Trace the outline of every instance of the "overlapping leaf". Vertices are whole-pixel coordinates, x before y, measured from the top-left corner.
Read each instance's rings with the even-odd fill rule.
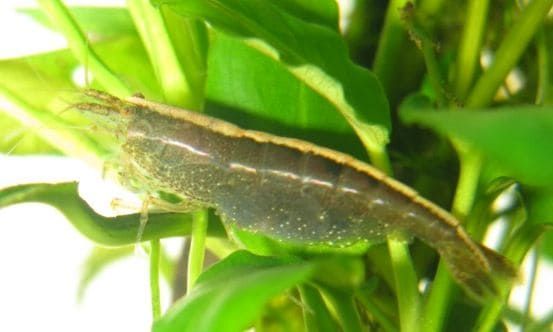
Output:
[[[336,31],[320,24],[310,23],[291,15],[280,7],[267,2],[226,0],[202,1],[189,1],[159,0],[154,4],[167,4],[177,12],[183,15],[203,18],[218,30],[241,38],[243,42],[257,49],[276,61],[284,64],[286,69],[300,81],[323,98],[350,123],[368,149],[379,149],[387,142],[390,122],[387,102],[380,84],[372,73],[354,64],[349,58],[345,43]]]
[[[270,257],[256,256],[245,251],[239,251],[232,254],[214,266],[200,277],[196,286],[186,297],[171,308],[159,321],[155,323],[153,331],[157,332],[180,331],[217,331],[224,332],[241,331],[250,326],[263,310],[263,305],[271,298],[291,287],[306,280],[313,271],[313,265],[309,263]]]
[[[553,184],[553,168],[551,164],[553,152],[553,107],[529,107],[519,106],[499,109],[437,112],[426,109],[403,109],[401,113],[402,119],[408,123],[415,123],[429,127],[442,134],[465,141],[507,170],[516,178],[525,183],[538,186],[547,186]]]

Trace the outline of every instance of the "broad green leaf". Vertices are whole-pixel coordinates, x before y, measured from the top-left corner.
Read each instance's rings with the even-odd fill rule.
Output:
[[[338,30],[339,16],[339,10],[337,2],[334,0],[282,0],[273,2],[274,5],[278,6],[289,14],[308,22],[321,24],[333,29]]]
[[[176,331],[215,331],[220,332],[243,331],[261,314],[263,307],[270,299],[291,287],[306,280],[313,271],[313,264],[280,258],[256,256],[245,251],[237,251],[212,267],[201,275],[194,289],[187,296],[177,303],[158,321],[154,325],[153,331],[157,332]]]
[[[236,39],[220,34],[212,38],[209,53],[206,93],[207,97],[206,113],[237,124],[245,128],[267,131],[277,135],[301,138],[332,148],[344,151],[357,156],[364,156],[364,151],[347,122],[335,110],[329,102],[311,89],[289,72],[284,65]]]
[[[71,72],[77,63],[71,58],[67,56],[67,52],[62,51],[17,59],[0,61],[0,94],[6,99],[6,94],[23,101],[31,107],[46,113],[46,109],[61,111],[66,107],[59,98],[62,92],[73,91],[75,87],[70,83]],[[56,151],[39,138],[43,128],[38,123],[35,127],[23,126],[20,122],[25,121],[15,114],[5,114],[9,111],[6,101],[3,101],[0,107],[0,129],[4,135],[0,145],[0,150],[4,152],[14,149],[13,153],[51,152]],[[66,122],[60,121],[62,125],[66,126]]]
[[[163,92],[164,100],[171,104],[196,110],[201,110],[204,99],[205,71],[205,57],[207,46],[207,34],[204,22],[184,18],[172,12],[152,7],[147,0],[128,1],[128,8],[148,54],[151,63]]]
[[[132,91],[143,93],[148,98],[161,100],[162,95],[161,90],[155,76],[154,71],[151,65],[146,52],[141,41],[134,34],[129,36],[113,39],[93,45],[95,51],[112,70],[125,81]]]
[[[369,71],[354,64],[349,58],[346,46],[339,33],[324,26],[307,22],[290,15],[279,7],[268,2],[227,0],[207,1],[184,1],[158,0],[154,4],[166,4],[182,15],[204,18],[217,30],[240,37],[246,43],[276,60],[284,63],[288,71],[328,101],[352,126],[367,148],[372,151],[381,150],[383,145],[387,143],[390,121],[387,101],[381,86],[375,76]]]
[[[118,246],[135,244],[140,224],[138,215],[128,215],[109,218],[98,215],[78,196],[77,183],[45,184],[34,184],[9,187],[0,191],[0,208],[15,204],[29,202],[38,202],[50,205],[58,209],[72,224],[78,231],[91,240],[99,244],[107,246]],[[149,215],[148,222],[145,227],[141,239],[145,241],[157,238],[180,236],[190,234],[192,219],[192,215],[163,213]],[[211,236],[224,236],[225,232],[220,223],[210,222],[207,234]]]
[[[84,31],[94,34],[95,38],[110,38],[123,36],[127,36],[132,34],[136,35],[136,31],[130,16],[126,8],[106,7],[68,7],[71,13]],[[33,8],[19,9],[19,11],[30,16],[39,23],[52,30],[52,24],[44,14],[42,10]]]
[[[271,119],[287,126],[308,129],[324,130],[334,132],[346,132],[350,130],[345,120],[336,112],[331,104],[290,73],[283,64],[278,62],[257,50],[246,45],[239,40],[222,35],[218,35],[213,38],[210,47],[208,65],[207,96],[211,102],[237,108],[243,111],[257,115],[265,119]]]
[[[69,126],[65,119],[55,115],[39,107],[33,107],[4,87],[0,86],[0,102],[2,106],[0,109],[6,115],[16,120],[28,130],[34,130],[34,133],[63,153],[85,160],[93,166],[100,168],[102,163],[98,156],[104,155],[105,151],[95,143],[96,142],[77,130],[75,127]],[[9,128],[8,136],[13,133],[13,130],[18,131],[22,129],[17,128]],[[41,144],[35,144],[30,147],[34,150],[36,146],[40,149]]]
[[[438,112],[427,109],[420,109],[404,108],[401,112],[402,119],[407,123],[414,123],[429,127],[446,136],[464,141],[509,172],[517,179],[527,184],[539,186],[547,186],[553,184],[553,169],[551,163],[553,152],[553,107],[542,107],[521,106],[486,110],[456,111],[450,111]]]

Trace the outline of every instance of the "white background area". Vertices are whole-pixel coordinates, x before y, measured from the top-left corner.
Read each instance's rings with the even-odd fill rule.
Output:
[[[129,331],[149,331],[151,322],[147,257],[139,253],[113,264],[102,272],[91,284],[82,302],[77,303],[77,286],[83,263],[93,246],[91,242],[78,233],[64,217],[52,207],[36,204],[24,204],[0,210],[0,331],[100,331],[104,332]],[[65,43],[62,37],[43,28],[29,18],[12,10],[15,5],[34,5],[34,1],[0,0],[0,58],[7,58],[64,47]],[[87,179],[91,191],[102,190],[111,191],[112,187],[94,187],[94,183],[100,183],[98,172],[89,169],[80,162],[63,158],[44,157],[30,162],[27,158],[0,156],[0,188],[13,184],[45,180],[49,181],[56,180]],[[539,316],[553,309],[553,270],[550,262],[541,262],[539,266],[536,291],[533,305],[534,313]],[[521,285],[513,292],[513,301],[521,305],[521,299],[525,298],[525,286]],[[167,304],[167,285],[163,285],[164,304]],[[95,3],[113,3],[114,1],[91,1]],[[90,1],[71,1],[71,3],[85,3]],[[120,4],[125,1],[115,1]]]

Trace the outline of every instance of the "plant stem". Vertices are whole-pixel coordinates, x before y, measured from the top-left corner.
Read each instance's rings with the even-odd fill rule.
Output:
[[[369,154],[370,158],[371,161],[374,166],[382,171],[387,174],[390,175],[393,173],[388,155],[384,146],[380,146],[380,148],[378,149],[367,150]]]
[[[151,294],[152,312],[154,321],[158,319],[161,315],[161,302],[160,298],[159,275],[159,269],[160,247],[160,239],[154,239],[150,241],[150,286]]]
[[[553,104],[553,85],[551,81],[552,62],[553,46],[547,44],[547,39],[544,27],[536,37],[537,51],[538,75],[538,84],[535,104],[540,105],[549,105]]]
[[[440,69],[435,53],[435,48],[433,43],[429,36],[423,31],[410,22],[409,23],[409,28],[411,32],[417,40],[421,49],[427,70],[430,82],[436,94],[437,103],[439,108],[447,106],[446,88],[445,88]]]
[[[342,330],[345,332],[360,332],[364,330],[358,313],[355,304],[353,297],[349,294],[338,290],[325,288],[324,292],[327,296],[327,298],[335,310],[337,316],[342,326]]]
[[[475,152],[470,148],[459,142],[453,142],[454,145],[458,153],[460,161],[460,172],[452,206],[452,210],[454,215],[461,220],[464,220],[468,215],[471,210],[475,200],[482,164],[482,160],[480,154]]]
[[[400,10],[410,1],[406,0],[393,0],[389,2],[384,23],[380,37],[373,65],[373,70],[379,79],[388,95],[390,95],[391,85],[396,83],[394,72],[401,56],[401,49],[406,39],[404,28],[400,16]]]
[[[458,152],[460,160],[460,172],[452,209],[455,216],[461,220],[467,216],[472,208],[476,194],[481,166],[481,159],[479,155],[471,151],[458,142],[454,142]],[[425,332],[437,332],[442,330],[446,314],[451,306],[451,302],[453,298],[452,294],[455,290],[453,281],[442,259],[438,267],[437,273],[424,309],[422,325]]]
[[[203,266],[205,253],[205,242],[207,233],[208,221],[208,215],[207,210],[202,210],[194,213],[193,218],[193,222],[191,235],[190,254],[188,262],[187,292],[191,291],[197,279],[203,270]]]
[[[128,7],[147,50],[151,62],[166,99],[169,103],[198,111],[203,108],[203,93],[204,67],[199,65],[204,59],[197,61],[188,61],[190,68],[184,68],[177,53],[172,37],[172,30],[168,28],[166,19],[169,18],[175,26],[175,20],[186,20],[168,12],[163,13],[160,9],[152,6],[148,0],[128,0]],[[205,53],[196,51],[196,41],[197,30],[190,31],[194,26],[190,25],[178,24],[180,48],[187,51],[185,58],[203,57]],[[197,74],[198,69],[201,73]]]
[[[400,330],[394,325],[395,321],[390,318],[386,313],[381,310],[377,304],[369,298],[368,294],[358,294],[357,299],[366,307],[367,311],[371,314],[385,332],[397,332]]]
[[[451,307],[451,300],[453,297],[453,293],[456,289],[448,270],[443,260],[440,260],[435,277],[433,281],[431,289],[423,310],[422,328],[420,329],[426,332],[437,332],[442,331],[445,318]]]
[[[337,326],[331,317],[332,317],[321,295],[317,289],[310,285],[302,285],[298,287],[301,298],[304,305],[303,314],[306,332],[327,332],[335,331]]]
[[[419,303],[418,284],[414,266],[409,253],[408,245],[403,241],[389,237],[387,240],[389,252],[394,273],[394,281],[397,299],[399,308],[402,331],[415,331],[418,325],[417,318],[418,320]],[[383,146],[380,150],[369,150],[371,158],[374,165],[388,174],[392,173],[388,156]]]
[[[463,31],[456,64],[455,89],[456,96],[460,99],[464,100],[472,83],[480,55],[481,45],[485,28],[489,4],[489,0],[470,0],[468,4],[467,12],[465,16],[466,20]]]
[[[78,60],[88,68],[95,76],[103,87],[119,97],[125,97],[132,94],[131,90],[114,74],[92,49],[85,35],[62,2],[58,0],[40,0],[39,2],[46,14],[50,19],[53,26],[57,27],[60,32],[64,35],[68,43],[69,48]]]
[[[419,312],[420,304],[417,283],[417,277],[411,259],[407,245],[403,242],[389,238],[387,242],[390,255],[393,264],[395,281],[396,292],[400,314],[400,330],[403,332],[414,332],[418,331],[419,323]]]
[[[535,0],[530,2],[516,22],[503,40],[496,53],[492,64],[478,80],[467,99],[466,106],[472,108],[477,108],[487,106],[492,100],[497,90],[500,86],[509,72],[516,64],[525,49],[539,27],[543,22],[553,4],[553,0]]]

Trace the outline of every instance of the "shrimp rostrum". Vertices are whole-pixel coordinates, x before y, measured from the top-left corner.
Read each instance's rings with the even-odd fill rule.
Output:
[[[123,138],[122,152],[133,171],[138,173],[146,186],[177,195],[194,206],[213,208],[221,217],[225,225],[252,231],[283,242],[308,246],[325,245],[332,247],[346,247],[362,242],[380,242],[393,232],[401,232],[418,238],[434,248],[446,262],[453,277],[473,295],[480,298],[496,293],[496,279],[513,279],[517,272],[504,257],[473,241],[452,215],[419,195],[407,186],[385,175],[371,166],[348,155],[303,141],[242,129],[230,123],[200,114],[134,97],[121,100],[100,91],[90,90],[86,93],[95,102],[77,104],[75,108],[110,118]]]

